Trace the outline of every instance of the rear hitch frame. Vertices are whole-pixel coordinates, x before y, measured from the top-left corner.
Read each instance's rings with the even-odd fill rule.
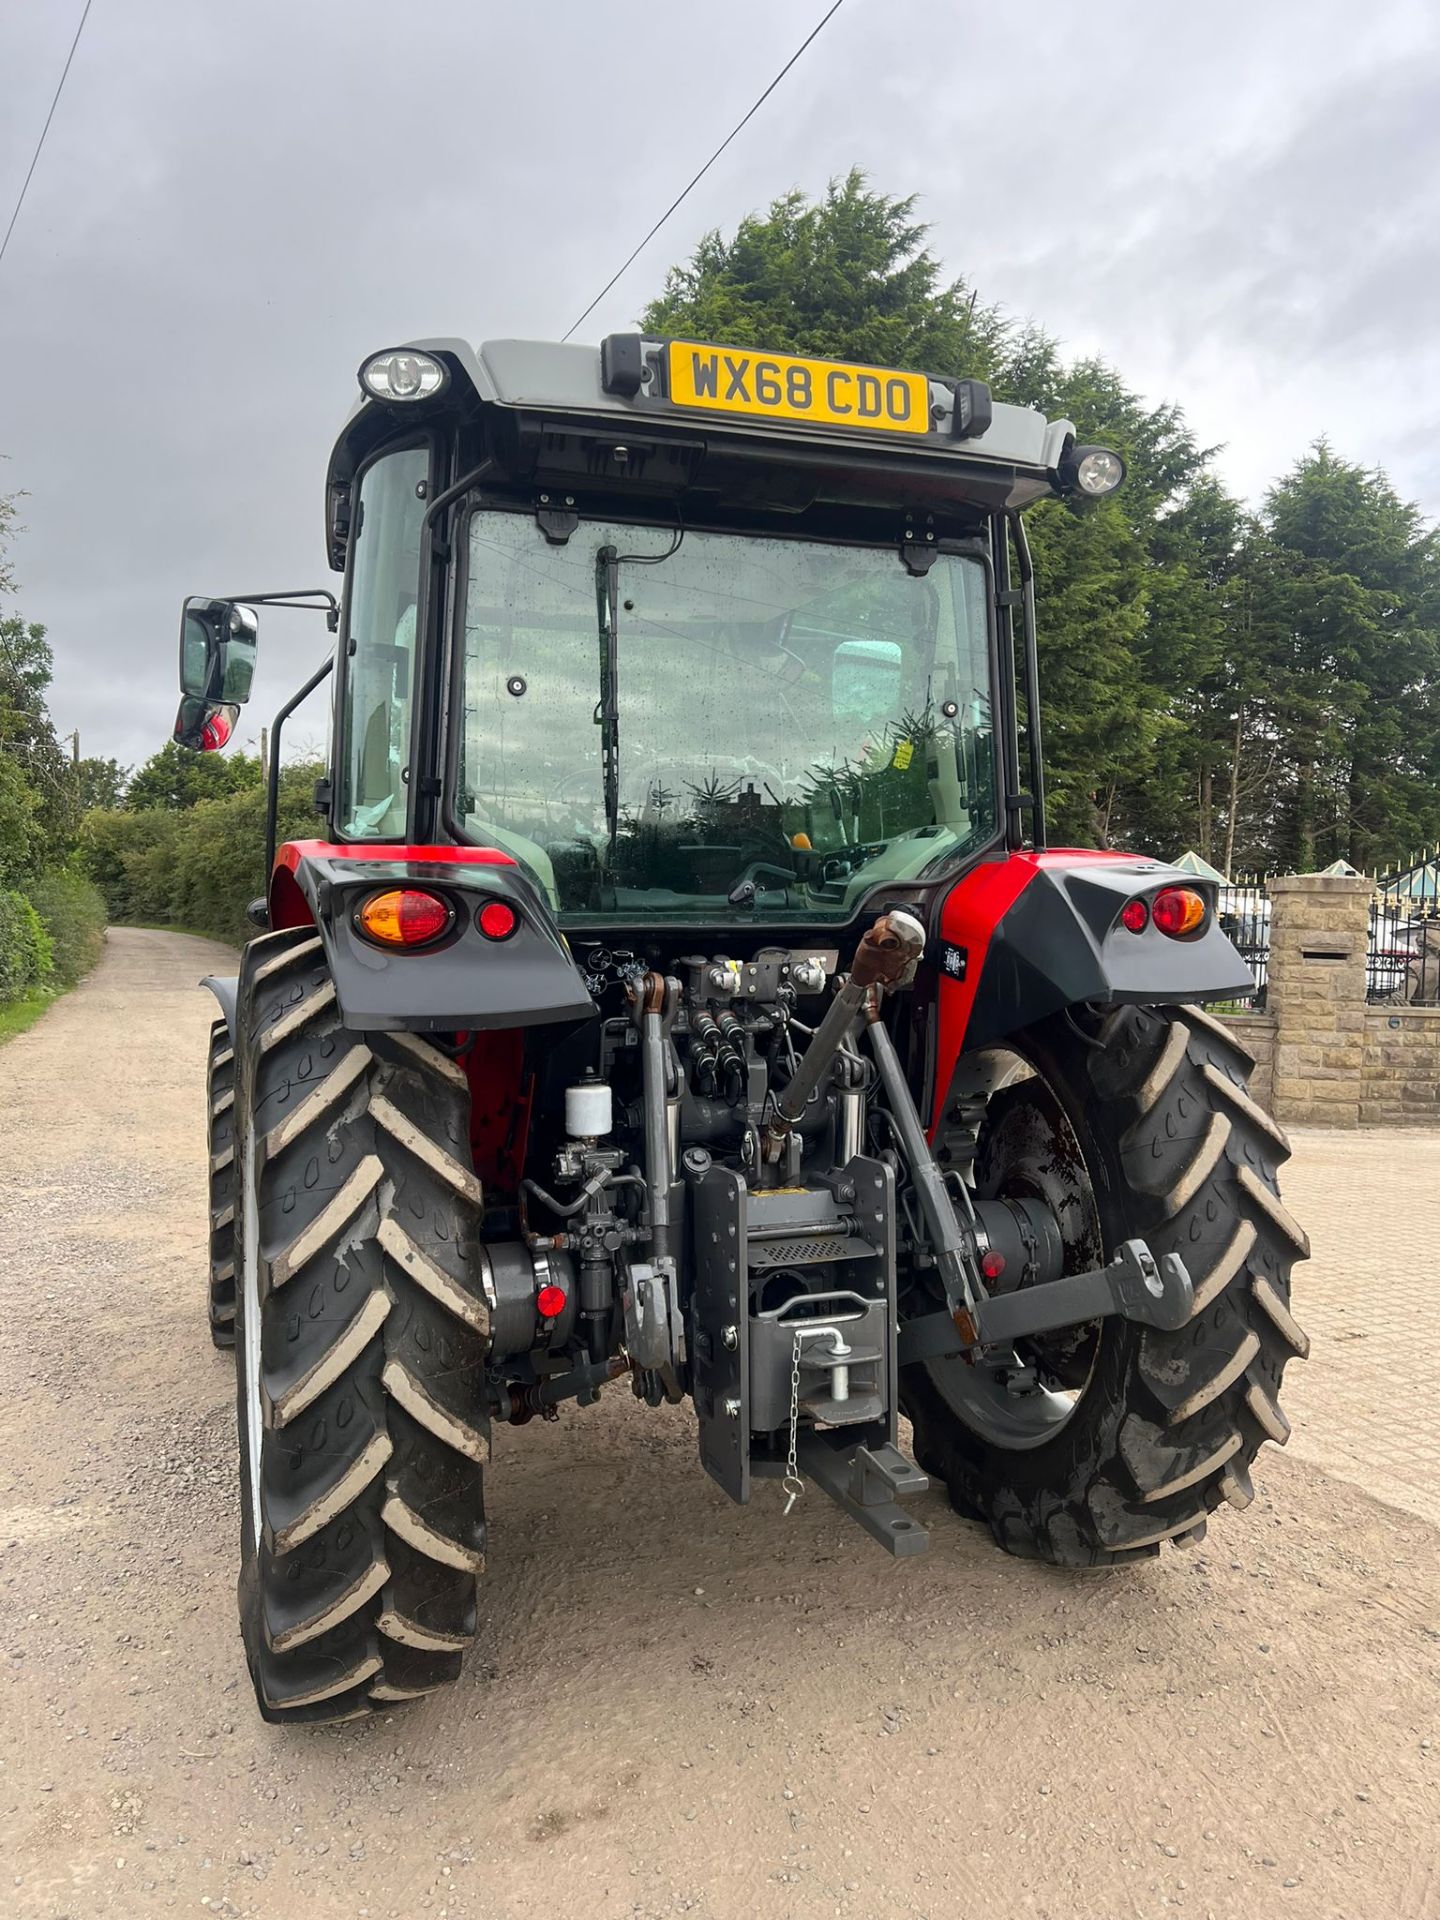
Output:
[[[1017,1339],[1031,1338],[1114,1315],[1165,1331],[1175,1331],[1186,1324],[1194,1308],[1194,1287],[1182,1257],[1173,1251],[1156,1259],[1143,1239],[1122,1241],[1110,1263],[1094,1270],[1002,1294],[991,1295],[955,1312],[939,1311],[905,1322],[899,1332],[898,1353],[900,1366],[957,1353],[970,1359],[985,1348],[1013,1346]]]
[[[946,1311],[920,1317],[901,1326],[898,1345],[899,1364],[960,1352],[972,1360],[979,1351],[1115,1315],[1167,1331],[1176,1331],[1190,1318],[1194,1303],[1193,1284],[1180,1254],[1171,1252],[1157,1260],[1144,1240],[1133,1238],[1122,1242],[1107,1265],[1089,1271],[997,1294],[988,1292],[979,1262],[975,1206],[962,1182],[948,1189],[930,1151],[904,1072],[881,1016],[880,996],[872,990],[865,1005],[867,1032],[892,1119],[914,1182],[916,1197],[946,1299]]]
[[[853,1436],[847,1440],[843,1429],[821,1431],[804,1429],[797,1439],[797,1464],[801,1473],[892,1555],[906,1558],[926,1551],[931,1537],[924,1524],[907,1516],[898,1501],[923,1494],[930,1489],[930,1478],[892,1442],[855,1445]],[[780,1477],[784,1463],[756,1459],[753,1470],[760,1477]]]

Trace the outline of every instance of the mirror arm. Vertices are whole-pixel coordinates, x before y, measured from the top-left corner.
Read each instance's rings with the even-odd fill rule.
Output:
[[[327,626],[330,631],[336,631],[338,626],[339,606],[335,596],[327,589],[299,589],[265,593],[218,596],[214,598],[227,600],[233,604],[270,605],[304,610],[325,611],[327,619]]]
[[[487,456],[484,460],[461,476],[428,504],[422,525],[422,540],[433,543],[430,557],[434,557],[434,551],[439,542],[435,530],[440,518],[452,504],[476,486],[494,470],[496,463],[493,457]]]
[[[332,654],[277,713],[272,722],[267,780],[265,886],[268,893],[277,847],[280,745],[284,722],[333,670],[336,658]],[[325,589],[301,589],[282,592],[229,596],[235,603],[278,605],[326,612],[328,630],[336,632],[339,624],[339,607],[335,596]],[[425,541],[434,542],[436,522],[445,511],[494,468],[494,459],[488,458],[460,478],[428,504],[423,524]]]
[[[275,715],[271,729],[267,775],[266,822],[266,848],[264,883],[267,896],[276,853],[279,786],[280,746],[284,723],[294,711],[334,669],[335,657],[330,654],[313,674]]]

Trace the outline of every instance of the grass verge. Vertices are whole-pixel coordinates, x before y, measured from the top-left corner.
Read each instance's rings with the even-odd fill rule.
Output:
[[[22,1033],[35,1023],[48,1006],[66,990],[62,988],[45,988],[35,990],[8,1004],[0,1007],[0,1045]]]

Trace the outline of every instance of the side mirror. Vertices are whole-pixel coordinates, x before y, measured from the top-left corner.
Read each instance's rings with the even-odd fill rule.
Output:
[[[258,622],[254,609],[236,603],[195,596],[184,601],[180,641],[180,683],[182,694],[190,700],[238,707],[250,698],[256,661]]]
[[[220,704],[187,694],[182,696],[173,733],[176,743],[191,750],[204,752],[220,750],[230,741],[239,717],[239,704]]]

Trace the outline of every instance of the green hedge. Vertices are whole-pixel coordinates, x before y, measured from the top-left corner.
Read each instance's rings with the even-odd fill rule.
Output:
[[[104,897],[111,916],[118,921],[163,922],[170,917],[173,864],[185,815],[158,809],[132,812],[119,809],[94,811],[86,815],[81,828],[81,858]]]
[[[83,860],[115,920],[177,926],[237,944],[254,935],[244,909],[264,891],[264,791],[253,789],[183,809],[102,810],[88,814],[81,830]],[[323,769],[317,764],[299,764],[282,769],[278,839],[314,837],[319,829],[313,805],[314,785]]]
[[[105,900],[97,887],[82,873],[70,868],[50,870],[27,888],[28,897],[46,933],[51,947],[54,981],[67,988],[77,983],[98,960],[103,944],[107,916]]]
[[[52,978],[53,966],[50,940],[35,909],[24,895],[11,890],[0,890],[0,1005],[21,998],[35,989],[47,985]]]

